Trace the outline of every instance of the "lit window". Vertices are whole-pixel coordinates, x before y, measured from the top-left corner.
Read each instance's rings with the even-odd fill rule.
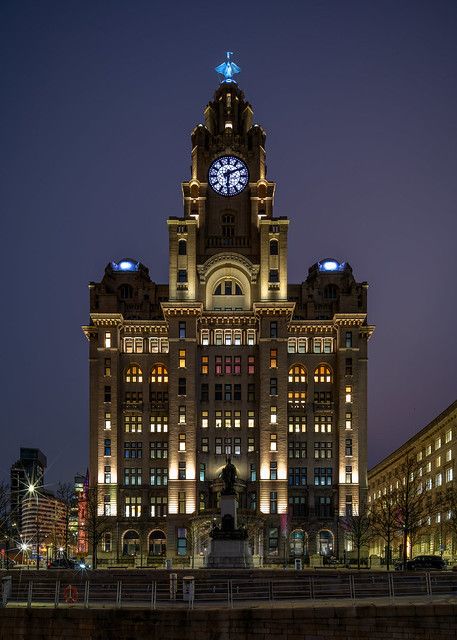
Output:
[[[108,495],[104,495],[103,512],[105,516],[109,516],[111,515],[111,511],[110,496]]]
[[[270,434],[270,451],[275,452],[277,451],[277,434]]]
[[[300,365],[294,365],[289,369],[288,378],[288,383],[306,383],[306,372],[304,367]]]
[[[289,433],[306,433],[306,415],[288,415],[288,429]]]
[[[179,433],[179,451],[181,452],[185,452],[186,450],[186,434],[181,433],[180,435]]]
[[[331,338],[324,338],[323,341],[323,352],[328,354],[333,352],[333,339]]]
[[[423,452],[421,451],[420,450],[417,454],[417,461],[420,462],[423,458]]]
[[[248,375],[254,375],[255,373],[255,357],[253,356],[248,356]]]
[[[253,410],[248,410],[247,414],[248,418],[248,428],[254,428],[255,426],[255,411]]]
[[[104,363],[104,375],[108,377],[111,376],[111,358],[105,358]]]
[[[431,453],[431,444],[429,444],[428,446],[427,444],[426,451],[426,456],[429,456]]]
[[[150,513],[152,518],[159,517],[165,517],[167,514],[168,500],[168,496],[151,496],[150,501]]]
[[[208,356],[201,356],[200,367],[200,373],[203,375],[207,375],[209,370],[209,360]]]
[[[110,484],[111,482],[111,466],[107,466],[104,466],[104,483],[106,484]]]
[[[346,386],[345,389],[345,402],[348,403],[352,403],[352,386]]]
[[[202,329],[200,334],[201,338],[201,344],[204,346],[208,346],[209,344],[209,330],[205,329]]]
[[[277,422],[277,407],[275,406],[271,406],[270,409],[270,423],[272,424],[276,424]]]
[[[168,372],[164,365],[159,364],[155,366],[152,370],[150,379],[151,383],[157,383],[159,384],[168,383]]]
[[[452,450],[448,450],[446,453],[446,462],[448,462],[452,460]]]
[[[160,414],[150,415],[150,433],[168,433],[168,416]]]
[[[351,484],[352,482],[352,466],[348,465],[345,468],[345,483],[347,484]]]
[[[203,410],[201,413],[201,428],[205,428],[204,429],[208,428],[209,424],[209,413],[207,410]]]
[[[141,369],[136,365],[131,365],[126,371],[125,378],[125,382],[128,383],[140,383],[143,381],[143,377]]]
[[[234,330],[233,333],[234,341],[234,345],[236,346],[240,346],[242,343],[242,334],[241,330]]]
[[[186,350],[184,349],[180,349],[179,352],[178,364],[179,368],[185,368],[186,366]]]
[[[435,451],[439,449],[440,448],[442,443],[441,438],[442,437],[438,437],[435,441]]]
[[[296,409],[303,408],[306,402],[306,393],[303,391],[288,391],[288,403],[291,407]]]
[[[232,342],[232,331],[230,330],[225,330],[224,333],[224,345],[227,346],[231,346]]]
[[[453,471],[452,467],[447,469],[446,470],[446,482],[451,482],[453,479]]]
[[[345,347],[348,348],[352,348],[353,344],[352,339],[352,331],[346,331],[345,334]]]
[[[179,461],[178,466],[178,480],[185,480],[186,478],[186,462],[184,461]]]
[[[234,413],[234,427],[236,428],[240,428],[241,426],[241,411],[237,410],[235,410]]]
[[[247,332],[247,342],[248,346],[255,346],[256,334],[255,330],[248,329]]]
[[[111,413],[109,412],[105,412],[104,422],[104,426],[105,430],[107,430],[111,429]]]
[[[270,349],[270,368],[277,368],[278,364],[278,350],[276,349]]]
[[[346,412],[345,417],[345,428],[349,430],[350,429],[352,429],[352,412]]]
[[[232,411],[230,410],[225,410],[224,413],[224,427],[227,428],[231,428],[232,424]]]
[[[186,406],[182,405],[180,406],[179,407],[179,424],[185,424],[186,422]]]
[[[142,415],[130,415],[128,414],[124,416],[124,425],[126,433],[142,433]]]
[[[441,473],[437,473],[435,477],[435,485],[436,487],[440,487],[442,484],[442,475]]]
[[[314,420],[314,429],[315,433],[332,433],[332,417],[329,415],[315,415]]]
[[[241,438],[237,437],[235,438],[234,439],[234,455],[241,455]]]
[[[256,451],[255,450],[255,442],[253,437],[248,437],[248,453]]]
[[[128,486],[132,485],[133,486],[138,486],[142,484],[142,468],[124,468],[124,484]]]
[[[233,374],[238,376],[241,375],[241,356],[234,356],[233,373]]]
[[[200,463],[200,465],[199,478],[200,482],[204,482],[206,479],[206,464],[204,463]]]
[[[269,479],[272,480],[277,480],[277,462],[275,461],[270,461],[270,475]]]
[[[222,426],[222,411],[220,410],[216,410],[215,413],[215,427],[217,428],[221,428]]]
[[[202,437],[201,440],[201,452],[204,453],[208,453],[209,451],[209,438],[207,437]]]
[[[426,472],[429,473],[430,473],[431,469],[431,462],[427,462],[426,467]]]
[[[255,482],[256,480],[256,468],[254,463],[251,463],[250,466],[250,470],[249,479],[251,482]]]
[[[328,366],[322,364],[317,367],[314,372],[314,383],[332,383],[332,372]]]
[[[435,465],[436,467],[440,467],[441,465],[442,460],[440,455],[436,457]]]
[[[125,496],[125,517],[141,517],[141,496]]]
[[[452,440],[452,429],[451,429],[447,431],[446,430],[445,438],[445,442],[448,443]]]
[[[105,337],[104,342],[105,348],[111,348],[111,332],[105,332]]]

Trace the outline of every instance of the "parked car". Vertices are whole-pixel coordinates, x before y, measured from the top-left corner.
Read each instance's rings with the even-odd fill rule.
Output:
[[[446,563],[440,556],[428,555],[420,555],[422,556],[417,556],[410,560],[408,560],[406,566],[408,570],[442,570],[446,568]]]
[[[80,569],[87,568],[84,562],[74,559],[67,558],[63,557],[64,558],[59,558],[52,561],[48,564],[48,569],[67,569],[76,570]]]

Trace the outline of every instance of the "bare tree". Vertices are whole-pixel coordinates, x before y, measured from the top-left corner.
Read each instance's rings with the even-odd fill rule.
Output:
[[[0,484],[0,543],[4,543],[5,551],[6,568],[9,569],[9,552],[11,532],[10,519],[10,498],[9,487],[7,483],[1,481]]]
[[[57,490],[57,497],[61,500],[64,505],[65,511],[64,547],[65,551],[65,556],[68,557],[69,545],[70,521],[71,515],[71,511],[75,503],[75,493],[74,486],[71,482],[61,483],[59,482]]]
[[[351,515],[345,516],[342,520],[342,526],[352,543],[353,547],[357,553],[357,568],[360,569],[361,552],[364,547],[367,547],[373,536],[372,519],[370,514],[366,509],[365,505],[361,504],[357,515]]]
[[[451,555],[453,558],[456,552],[457,536],[457,487],[453,486],[449,486],[439,497],[437,503],[437,510],[448,512],[444,524],[445,529],[451,533]]]
[[[267,517],[266,515],[249,510],[243,510],[239,515],[240,523],[246,527],[248,534],[248,539],[252,546],[252,552],[255,553],[255,548],[256,546],[255,541],[263,538]]]
[[[212,519],[210,515],[200,514],[202,515],[196,515],[191,518],[187,530],[187,537],[188,553],[190,557],[191,567],[194,568],[196,554],[199,552],[202,540],[209,537],[209,533],[211,528]]]
[[[92,568],[97,569],[97,550],[104,534],[109,528],[110,518],[102,512],[104,504],[100,500],[100,494],[97,485],[89,486],[86,493],[86,519],[84,524],[84,528],[92,555]]]
[[[373,535],[380,538],[385,542],[386,552],[386,559],[387,571],[390,568],[392,547],[395,534],[398,529],[397,512],[397,499],[396,490],[392,491],[381,496],[375,500],[371,510],[371,516]]]
[[[427,499],[425,487],[423,483],[419,464],[414,456],[409,454],[399,466],[396,470],[395,477],[396,486],[395,488],[397,529],[401,532],[402,538],[402,556],[403,568],[406,569],[406,564],[408,557],[408,541],[412,550],[415,539],[422,528],[424,519],[431,514],[432,508],[431,501]]]

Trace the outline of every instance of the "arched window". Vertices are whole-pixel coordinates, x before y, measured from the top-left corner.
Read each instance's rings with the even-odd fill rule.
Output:
[[[187,244],[186,240],[181,239],[178,243],[178,254],[181,255],[186,255],[187,253]]]
[[[131,285],[127,284],[122,284],[119,288],[119,294],[120,298],[124,300],[127,299],[131,299],[133,296],[133,288]]]
[[[134,555],[139,553],[140,547],[140,541],[138,532],[134,530],[129,530],[124,534],[123,539],[123,555]]]
[[[244,295],[240,285],[236,281],[228,279],[218,283],[214,291],[214,295]]]
[[[276,239],[272,239],[271,241],[270,239],[270,255],[278,255],[278,242]]]
[[[333,300],[337,299],[338,295],[338,290],[337,286],[333,284],[328,284],[324,289],[324,299]]]
[[[149,554],[156,556],[162,556],[166,555],[166,536],[164,532],[160,530],[155,530],[150,533],[149,538]]]
[[[151,374],[150,381],[151,383],[166,384],[168,383],[168,372],[165,366],[161,364],[158,364],[153,367]]]
[[[125,376],[125,383],[142,383],[143,379],[142,371],[139,366],[135,365],[131,365],[126,371]]]
[[[333,383],[333,378],[331,370],[327,365],[322,364],[318,366],[315,370],[314,375],[314,383]]]
[[[230,214],[224,214],[222,217],[222,236],[227,238],[228,237],[233,237],[235,234],[235,219],[234,215]]]
[[[300,365],[294,365],[289,369],[288,378],[288,383],[306,383],[306,371],[304,367]]]

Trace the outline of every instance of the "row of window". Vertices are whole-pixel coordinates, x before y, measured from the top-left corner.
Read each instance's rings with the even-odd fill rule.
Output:
[[[242,410],[229,410],[215,410],[211,425],[217,429],[222,428],[242,428]],[[139,414],[125,414],[124,419],[124,432],[129,433],[143,433],[143,416]],[[168,416],[164,414],[152,414],[149,419],[149,433],[168,433]],[[302,414],[288,415],[288,432],[293,433],[305,433],[307,429],[306,415]],[[314,415],[314,433],[332,433],[332,415]],[[246,410],[246,424],[248,428],[255,428],[255,410]],[[201,429],[207,429],[210,425],[209,410],[201,410]],[[178,424],[186,424],[187,419],[186,406],[178,406]],[[104,430],[111,430],[111,412],[104,412]],[[277,407],[270,407],[270,424],[277,424]],[[347,412],[345,419],[345,429],[352,429],[352,413]],[[441,464],[441,456],[438,456],[439,464]],[[446,462],[448,457],[449,451],[446,455]]]
[[[440,449],[444,445],[442,444],[447,444],[452,441],[453,434],[452,433],[452,429],[448,429],[445,433],[444,437],[442,436],[437,436],[435,439],[433,444],[429,443],[425,448],[420,450],[417,454],[417,461],[420,462],[423,458],[431,455],[432,451],[436,451]]]

